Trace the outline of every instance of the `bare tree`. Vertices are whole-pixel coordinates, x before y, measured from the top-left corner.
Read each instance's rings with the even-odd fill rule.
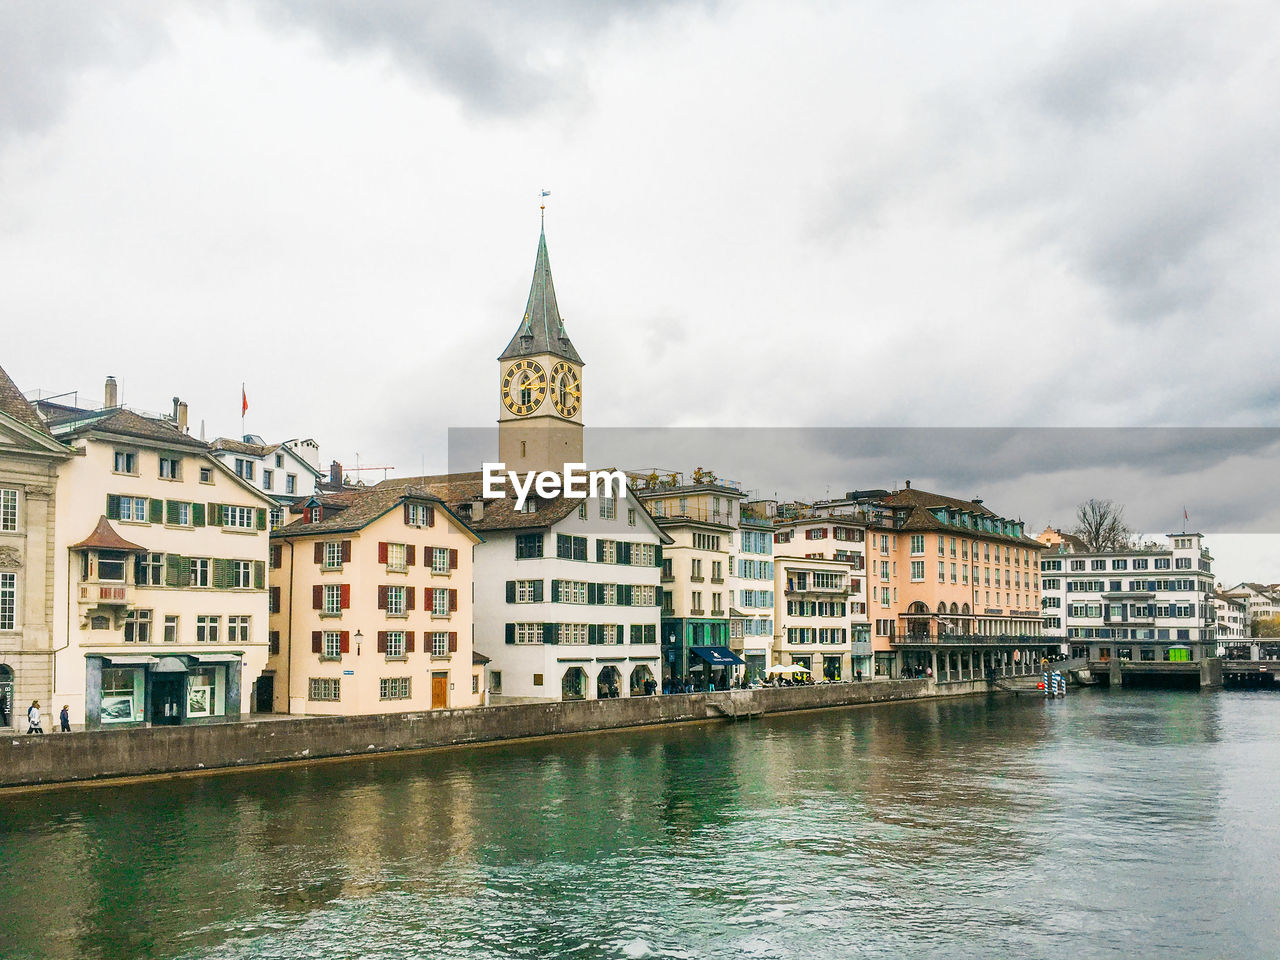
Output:
[[[1090,552],[1116,551],[1130,549],[1135,532],[1124,522],[1124,507],[1109,500],[1091,498],[1077,507],[1077,523],[1073,533],[1082,540]]]

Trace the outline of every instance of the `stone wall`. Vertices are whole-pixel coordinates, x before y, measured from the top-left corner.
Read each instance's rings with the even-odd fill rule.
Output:
[[[0,786],[33,785],[306,760],[575,733],[780,712],[987,692],[985,681],[934,684],[926,680],[896,680],[696,694],[526,704],[348,717],[285,718],[235,723],[97,731],[39,736],[7,736],[0,740]]]

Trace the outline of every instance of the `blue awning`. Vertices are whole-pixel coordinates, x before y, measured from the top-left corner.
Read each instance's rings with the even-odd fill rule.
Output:
[[[721,666],[744,665],[745,661],[725,646],[696,646],[689,648],[690,653],[698,657],[713,666]]]

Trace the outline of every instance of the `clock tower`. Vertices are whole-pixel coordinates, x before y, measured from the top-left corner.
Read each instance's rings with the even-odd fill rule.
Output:
[[[508,470],[523,472],[548,470],[562,472],[565,463],[583,462],[582,361],[568,336],[559,313],[549,264],[544,225],[540,235],[531,288],[521,324],[499,359],[500,416],[499,421],[499,457]]]

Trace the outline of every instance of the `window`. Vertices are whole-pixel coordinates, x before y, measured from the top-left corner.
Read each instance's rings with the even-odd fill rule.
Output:
[[[514,642],[518,644],[534,644],[543,642],[542,623],[515,623]]]
[[[578,512],[578,516],[580,520],[586,520],[588,517],[588,506],[585,500],[579,505]]]
[[[632,526],[636,526],[636,512],[634,508],[628,508],[628,524]]]
[[[192,504],[184,501],[167,500],[165,504],[165,522],[170,525],[179,526],[191,526],[192,520]]]
[[[1154,569],[1170,569],[1170,558],[1166,557],[1154,559]]]
[[[402,543],[388,543],[386,554],[386,566],[388,570],[401,571],[407,569],[407,552],[406,545]]]
[[[381,700],[410,699],[410,678],[404,677],[402,678],[381,678],[379,684]]]
[[[436,631],[431,634],[431,655],[434,657],[444,657],[448,655],[449,651],[449,636],[447,632],[441,631]]]
[[[113,469],[115,473],[130,474],[132,475],[137,473],[137,453],[129,451],[120,451],[118,450],[114,452],[114,462]]]
[[[190,570],[190,586],[197,587],[206,587],[210,586],[210,560],[206,558],[189,558]]]
[[[253,480],[255,473],[255,465],[254,461],[241,458],[235,458],[235,472],[237,476],[245,480]]]
[[[297,478],[295,474],[287,474],[285,484],[285,494],[296,494],[296,484]]]
[[[386,612],[388,616],[396,616],[403,615],[406,611],[406,588],[402,586],[389,586],[384,588],[386,595]]]
[[[229,643],[250,643],[250,616],[244,615],[233,615],[228,617],[227,639]]]
[[[521,534],[516,536],[515,549],[515,559],[539,558],[543,556],[543,534]]]
[[[181,458],[160,456],[159,461],[159,478],[177,480],[181,478]]]
[[[937,578],[939,582],[944,582],[945,578],[945,561],[938,561]]]
[[[270,469],[264,469],[262,473],[262,485],[264,490],[270,491],[273,487],[273,480],[274,472]]]
[[[695,580],[702,580],[702,560],[699,558],[693,558],[691,561],[691,578]]]
[[[440,547],[434,547],[432,550],[432,566],[431,568],[433,573],[447,574],[450,569],[450,556],[448,548]]]
[[[269,512],[270,528],[274,530],[283,525],[284,521],[284,511],[282,506],[272,506]]]
[[[516,602],[536,602],[542,599],[542,580],[519,580],[515,581],[516,591]]]
[[[385,655],[388,657],[397,657],[406,656],[405,652],[406,648],[404,631],[387,631],[385,634]]]
[[[1178,569],[1190,569],[1192,565],[1192,559],[1188,557],[1180,557],[1175,559],[1175,567]]]
[[[910,536],[910,551],[912,555],[922,555],[925,551],[925,536],[920,534]]]
[[[715,535],[695,532],[692,537],[694,548],[700,550],[719,551],[721,538],[719,535]]]
[[[322,613],[329,614],[340,614],[342,609],[341,600],[342,586],[339,584],[324,584],[323,593]]]
[[[479,693],[479,683],[480,679],[479,675],[473,674],[472,679],[472,684],[471,693],[474,695]]]
[[[163,586],[164,560],[164,555],[159,553],[146,553],[135,557],[135,583],[140,586]]]
[[[601,519],[612,520],[616,518],[616,500],[611,497],[601,497],[599,500],[599,515]]]
[[[446,589],[435,589],[431,591],[432,593],[432,616],[447,616],[450,611],[449,591]]]
[[[340,659],[342,654],[341,645],[341,640],[342,634],[338,631],[324,631],[322,635],[322,656],[331,659]]]
[[[218,642],[221,620],[221,616],[198,615],[197,619],[196,642],[214,643]]]
[[[131,644],[151,644],[151,611],[130,611],[124,614],[124,643]]]
[[[332,569],[341,568],[343,564],[343,549],[341,541],[326,541],[324,544],[323,563],[324,568]]]
[[[253,508],[245,506],[223,505],[222,510],[223,526],[244,529],[254,529],[254,513]]]
[[[147,500],[143,498],[120,496],[119,501],[119,519],[123,521],[138,522],[147,522]]]
[[[233,579],[232,586],[239,589],[249,589],[253,587],[252,572],[252,562],[243,560],[232,560]]]
[[[177,615],[166,615],[164,619],[163,634],[163,641],[167,643],[177,642],[179,634],[179,619]]]
[[[212,468],[208,467],[201,467],[199,471],[199,478],[201,483],[212,483]]]
[[[17,507],[18,493],[17,489],[7,489],[0,489],[0,531],[7,532],[13,532],[17,530]]]
[[[309,678],[309,699],[314,700],[336,701],[340,700],[340,678]]]
[[[925,578],[925,565],[924,561],[911,561],[911,577],[912,581],[923,581]],[[887,580],[887,569],[883,578]]]

